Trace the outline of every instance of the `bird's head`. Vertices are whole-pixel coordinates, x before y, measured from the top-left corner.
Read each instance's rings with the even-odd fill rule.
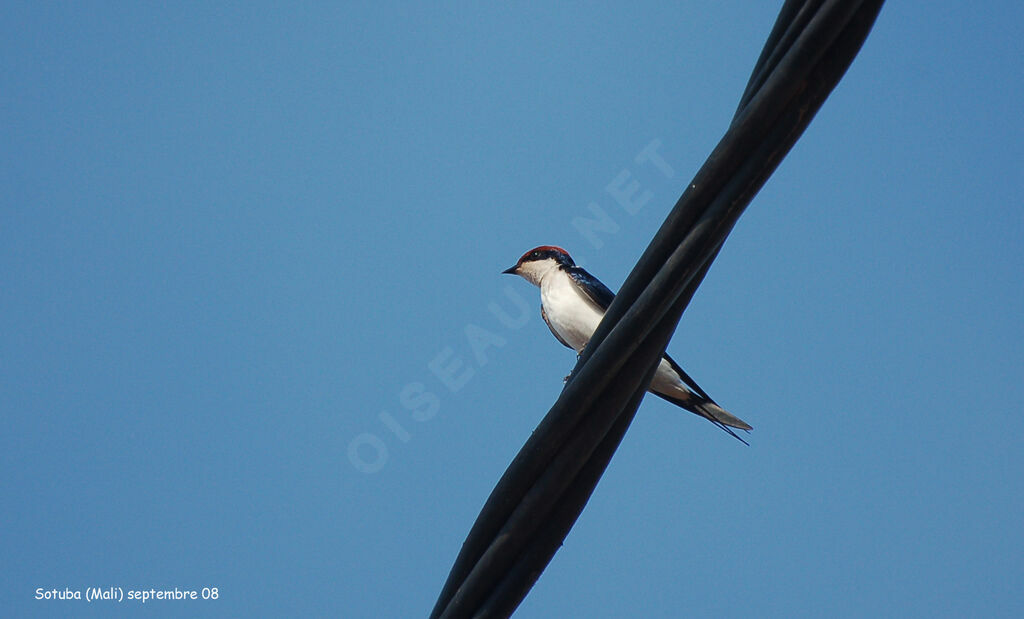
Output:
[[[538,286],[545,275],[562,267],[572,267],[575,263],[566,250],[556,246],[539,246],[525,253],[519,260],[515,266],[506,270],[502,273],[519,275],[528,281]]]

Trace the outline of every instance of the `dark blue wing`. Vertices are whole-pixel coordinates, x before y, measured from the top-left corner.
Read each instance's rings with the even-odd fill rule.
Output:
[[[592,301],[602,309],[607,310],[615,296],[615,294],[591,274],[581,267],[575,266],[568,269],[569,274],[580,286]],[[666,353],[664,357],[679,376],[683,383],[693,391],[699,397],[715,405],[714,400],[683,370],[679,364]]]
[[[573,266],[567,270],[568,274],[579,284],[581,289],[586,293],[590,300],[603,310],[607,310],[616,295],[595,277],[581,267]]]
[[[684,384],[701,398],[711,403],[716,404],[712,398],[683,370],[679,364],[666,353],[663,358],[669,363],[673,370],[677,373]]]

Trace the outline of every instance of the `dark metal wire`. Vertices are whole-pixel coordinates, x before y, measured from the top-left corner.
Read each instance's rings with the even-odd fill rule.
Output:
[[[627,279],[580,358],[565,389],[496,485],[467,537],[432,612],[431,618],[502,617],[512,613],[538,578],[577,519],[632,420],[679,319],[740,214],[794,144],[855,57],[881,8],[882,0],[792,0],[785,3],[753,71],[730,128],[685,191]]]

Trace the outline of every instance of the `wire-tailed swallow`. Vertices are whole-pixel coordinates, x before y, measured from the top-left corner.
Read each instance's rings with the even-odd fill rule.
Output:
[[[524,253],[515,266],[502,273],[518,275],[541,289],[541,316],[555,337],[564,345],[580,353],[588,342],[615,296],[613,292],[583,268],[577,266],[565,250],[554,246],[541,246]],[[648,388],[650,392],[697,415],[704,417],[742,441],[729,427],[751,431],[751,426],[717,405],[671,357],[665,353]]]

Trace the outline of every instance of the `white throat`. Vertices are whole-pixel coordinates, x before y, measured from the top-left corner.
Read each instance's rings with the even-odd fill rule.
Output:
[[[544,260],[539,260],[523,263],[518,270],[519,275],[531,283],[539,287],[546,278],[553,274],[561,273],[558,263],[553,259],[549,258]]]

